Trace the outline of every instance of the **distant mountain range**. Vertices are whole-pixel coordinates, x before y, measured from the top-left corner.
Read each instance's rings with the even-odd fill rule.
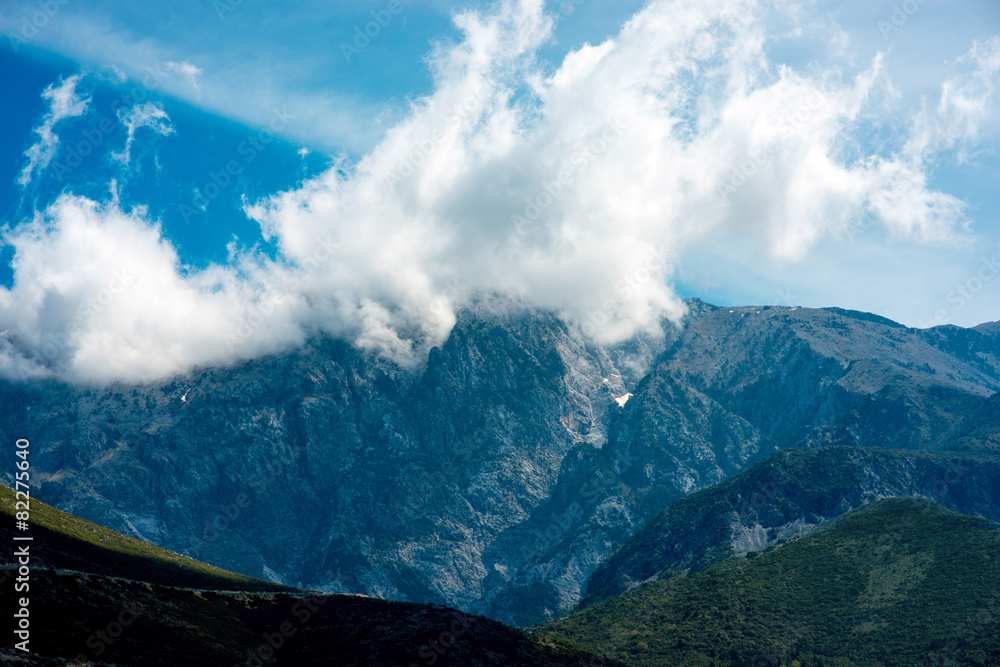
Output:
[[[757,553],[822,528],[866,504],[890,497],[923,497],[953,510],[997,520],[1000,420],[1000,327],[911,329],[877,316],[845,310],[772,307],[720,308],[692,299],[684,325],[605,348],[583,338],[555,315],[503,300],[485,298],[463,312],[449,338],[418,371],[406,370],[332,340],[318,339],[297,351],[149,385],[89,388],[50,383],[0,384],[0,430],[6,439],[30,438],[38,497],[83,518],[227,569],[284,584],[452,607],[524,627],[688,570],[707,570],[730,556]]]

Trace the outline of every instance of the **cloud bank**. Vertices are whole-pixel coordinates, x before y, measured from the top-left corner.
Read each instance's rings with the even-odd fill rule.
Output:
[[[0,292],[1,364],[9,376],[54,376],[79,382],[140,381],[174,375],[200,364],[231,362],[286,348],[322,331],[413,366],[448,335],[459,309],[483,291],[500,292],[559,312],[586,336],[610,344],[684,316],[684,305],[669,285],[681,254],[736,237],[763,260],[801,261],[818,245],[848,236],[861,216],[873,217],[892,237],[925,243],[950,243],[961,237],[966,222],[961,201],[928,185],[929,171],[941,150],[974,150],[981,125],[990,118],[1000,39],[977,45],[960,61],[966,73],[944,83],[937,107],[899,109],[879,54],[852,74],[833,67],[799,71],[770,60],[767,11],[754,0],[666,0],[650,2],[610,40],[574,50],[554,69],[536,59],[554,23],[540,0],[510,0],[483,12],[468,11],[453,16],[462,40],[437,46],[429,59],[435,82],[434,93],[414,101],[408,113],[373,150],[354,163],[342,158],[327,173],[244,208],[281,251],[277,262],[233,245],[229,265],[188,272],[145,213],[67,195],[7,236],[15,248],[16,286]],[[877,145],[864,139],[887,127],[908,127],[898,141]]]

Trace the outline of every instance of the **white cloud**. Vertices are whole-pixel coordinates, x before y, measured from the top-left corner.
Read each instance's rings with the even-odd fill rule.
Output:
[[[161,136],[167,136],[173,133],[174,129],[167,114],[160,103],[144,103],[135,105],[129,109],[119,109],[118,118],[126,128],[127,134],[125,146],[121,152],[112,152],[111,157],[127,166],[131,159],[131,150],[136,130],[143,127],[147,127],[153,132]]]
[[[180,63],[172,61],[167,61],[164,65],[167,70],[175,72],[187,80],[192,88],[199,88],[198,78],[203,74],[203,70],[190,63],[185,61]]]
[[[547,78],[532,61],[533,50],[546,39],[549,24],[538,2],[505,3],[495,16],[464,14],[456,19],[466,38],[458,47],[435,55],[436,90],[351,170],[333,169],[293,192],[284,193],[247,209],[294,261],[326,234],[334,236],[339,249],[317,280],[318,298],[348,304],[367,297],[392,314],[381,319],[396,332],[419,329],[432,341],[450,328],[451,308],[433,310],[432,304],[460,305],[478,290],[498,289],[560,311],[604,342],[613,342],[682,313],[683,307],[670,288],[671,258],[725,235],[747,238],[749,251],[789,260],[801,259],[820,242],[843,234],[860,213],[872,211],[895,236],[927,242],[954,239],[961,220],[961,203],[929,188],[922,168],[897,154],[850,154],[855,132],[870,122],[874,98],[890,89],[878,57],[853,79],[844,81],[835,69],[806,74],[767,62],[761,10],[750,0],[652,2],[608,42],[576,50]]]
[[[80,75],[74,75],[49,86],[43,91],[42,96],[49,104],[49,110],[38,127],[34,128],[33,133],[38,137],[36,142],[24,152],[28,160],[18,177],[18,183],[25,188],[38,173],[45,169],[55,155],[60,140],[53,130],[56,124],[65,119],[82,115],[87,109],[89,98],[81,98],[76,91],[76,87],[80,80]]]
[[[312,39],[305,42],[325,49],[327,32],[314,27],[322,24],[311,7],[258,7],[245,27],[260,26],[255,31],[234,30],[234,20],[219,21],[212,3],[189,2],[181,5],[172,20],[160,24],[160,16],[139,19],[145,33],[141,38],[117,22],[122,15],[143,15],[144,7],[126,2],[116,10],[113,3],[97,7],[87,3],[69,3],[35,36],[31,43],[78,61],[86,67],[107,71],[112,79],[126,76],[133,86],[176,97],[209,112],[259,128],[266,128],[276,109],[288,108],[296,121],[283,130],[282,137],[324,150],[366,149],[383,130],[371,121],[384,109],[358,95],[330,90],[326,74],[332,71],[337,77],[354,75],[346,67],[335,44],[328,55],[301,51],[270,40],[272,35],[294,40],[304,32]],[[10,13],[0,11],[0,32],[18,32],[20,22],[13,7]],[[20,12],[29,16],[38,8],[27,0],[17,0]],[[310,29],[283,29],[297,22],[309,22]],[[273,30],[275,21],[280,18],[283,30]],[[323,11],[337,13],[337,7],[328,7]],[[158,32],[173,33],[168,37]]]
[[[996,133],[1000,128],[995,119],[995,113],[992,101],[994,85],[1000,72],[1000,34],[982,44],[974,43],[970,51],[956,61],[960,65],[968,63],[972,66],[971,70],[953,75],[942,83],[939,103],[933,108],[925,107],[916,115],[911,139],[907,146],[907,151],[913,161],[918,162],[933,158],[935,154],[957,148],[959,163],[967,161],[969,151],[975,146],[984,122],[993,121],[992,133]]]
[[[869,213],[895,238],[927,243],[951,242],[962,235],[962,202],[931,187],[918,129],[887,147],[870,147],[864,136],[911,120],[881,101],[893,92],[880,55],[854,74],[817,66],[801,71],[769,61],[767,13],[753,0],[659,0],[635,15],[614,39],[576,49],[553,71],[535,59],[553,28],[540,0],[509,0],[484,13],[470,11],[454,16],[463,38],[454,45],[439,45],[430,58],[435,84],[433,93],[417,100],[379,144],[354,164],[342,159],[324,174],[245,208],[280,249],[284,260],[276,264],[233,246],[231,266],[187,272],[141,209],[130,213],[67,196],[14,236],[16,286],[0,294],[8,366],[75,379],[145,379],[177,373],[193,365],[246,358],[296,343],[321,330],[411,364],[451,331],[457,309],[482,292],[500,292],[562,313],[568,321],[601,342],[614,342],[683,315],[684,307],[670,286],[678,257],[726,243],[767,260],[797,261],[848,233],[859,216]],[[972,143],[969,119],[992,108],[981,88],[945,88],[943,108],[967,110],[963,136]],[[87,300],[101,293],[122,260],[139,278],[93,316]],[[167,129],[165,114],[133,109],[136,128],[144,117]],[[977,46],[972,55],[984,73],[992,67],[993,52]],[[17,327],[13,313],[26,313],[25,326]]]
[[[292,315],[303,304],[275,292],[269,285],[283,276],[281,270],[245,255],[231,266],[184,273],[174,249],[162,239],[160,227],[146,221],[142,209],[127,214],[113,205],[101,206],[88,199],[64,195],[33,221],[19,227],[7,240],[16,250],[13,266],[18,278],[12,289],[0,289],[0,329],[4,329],[0,347],[5,353],[0,364],[20,377],[55,376],[73,381],[104,382],[120,379],[142,381],[182,373],[194,365],[253,356],[303,341],[303,333]],[[234,352],[227,343],[226,334],[238,328],[248,311],[264,303],[273,316],[258,324],[258,336],[248,340]]]

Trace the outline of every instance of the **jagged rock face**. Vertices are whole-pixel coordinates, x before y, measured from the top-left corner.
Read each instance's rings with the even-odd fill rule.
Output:
[[[616,595],[642,583],[688,569],[697,570],[725,558],[757,552],[804,535],[865,504],[887,497],[922,497],[963,513],[1000,521],[1000,463],[994,455],[987,458],[849,447],[825,447],[805,451],[784,450],[721,484],[678,501],[652,520],[614,555],[598,567],[589,582],[584,604]],[[900,526],[886,526],[886,540],[894,539]]]
[[[878,317],[847,311],[764,307],[760,308],[712,309],[690,321],[682,336],[651,376],[673,376],[715,400],[753,426],[774,447],[838,443],[907,448],[925,447],[941,438],[954,421],[939,412],[971,407],[1000,389],[1000,349],[996,341],[974,330],[946,327],[925,331],[910,330]]]
[[[566,454],[575,448],[594,451],[606,441],[606,414],[662,347],[664,342],[641,339],[611,350],[585,342],[551,314],[525,310],[480,310],[465,314],[441,349],[434,349],[419,374],[404,370],[333,341],[318,341],[289,355],[250,362],[231,368],[214,368],[158,385],[75,388],[60,385],[4,386],[4,433],[31,438],[35,479],[42,483],[38,495],[65,509],[118,530],[232,569],[289,583],[318,585],[329,570],[342,572],[341,589],[388,598],[440,602],[471,609],[485,596],[484,581],[498,569],[483,555],[505,531],[530,517],[553,494]],[[598,561],[575,577],[577,590]],[[616,532],[616,545],[635,528]]]
[[[1000,339],[989,329],[910,330],[872,316],[825,310],[774,308],[721,309],[693,300],[685,326],[608,349],[586,341],[552,314],[509,305],[477,306],[462,314],[448,340],[414,373],[331,340],[318,340],[292,353],[225,368],[208,368],[163,384],[92,389],[54,385],[1,385],[0,425],[6,438],[29,437],[40,498],[78,515],[233,570],[294,584],[319,585],[330,571],[341,571],[336,590],[404,600],[443,603],[517,624],[534,623],[576,606],[594,569],[669,503],[732,476],[780,447],[838,443],[916,448],[974,443],[992,448],[989,395],[1000,389]]]
[[[979,331],[947,327],[926,331],[907,329],[882,318],[849,311],[783,308],[717,308],[699,303],[699,315],[690,319],[681,335],[639,385],[610,430],[608,453],[613,459],[643,461],[626,475],[627,484],[645,498],[652,513],[684,494],[720,481],[779,448],[843,444],[911,449],[944,447],[957,422],[980,407],[988,396],[1000,390],[1000,345]]]

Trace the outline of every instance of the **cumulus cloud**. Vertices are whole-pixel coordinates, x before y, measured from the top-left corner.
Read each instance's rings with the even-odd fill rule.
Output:
[[[894,146],[871,148],[862,138],[881,126],[909,122],[881,100],[893,92],[879,55],[849,76],[836,68],[799,71],[769,60],[767,14],[754,0],[656,0],[644,7],[611,40],[575,49],[553,70],[536,60],[554,25],[541,0],[508,0],[487,11],[457,13],[458,43],[437,45],[429,60],[435,84],[377,146],[354,163],[342,158],[327,171],[292,190],[246,205],[246,212],[281,250],[278,262],[232,247],[230,265],[188,272],[143,213],[66,196],[9,240],[15,245],[16,286],[0,294],[8,366],[82,380],[161,377],[201,364],[246,358],[298,343],[316,332],[327,332],[407,364],[419,363],[429,346],[442,342],[454,324],[457,310],[483,292],[501,293],[559,312],[585,335],[611,344],[684,315],[684,305],[670,287],[678,256],[735,239],[763,258],[799,261],[820,243],[843,237],[860,214],[873,216],[893,236],[928,243],[952,240],[962,233],[962,202],[928,186],[928,150],[920,145],[921,122]],[[968,109],[983,89],[946,85],[940,109]],[[111,290],[112,270],[133,270],[137,280],[96,311],[87,300]],[[977,46],[970,55],[989,82],[995,47]],[[969,120],[981,110],[967,112],[963,137],[972,142]],[[11,312],[28,314],[20,328]]]
[[[196,272],[184,272],[174,249],[163,240],[159,226],[147,221],[144,209],[126,213],[113,204],[101,205],[85,198],[64,195],[30,222],[22,225],[5,240],[15,247],[14,269],[18,278],[13,288],[0,290],[0,346],[4,351],[3,366],[17,377],[58,377],[72,381],[107,382],[118,379],[141,381],[182,373],[194,365],[255,356],[279,346],[302,342],[302,329],[291,323],[301,318],[299,301],[273,289],[271,283],[284,277],[282,271],[245,254],[228,267],[214,267]],[[228,342],[249,311],[258,307],[274,316],[256,323],[258,336],[244,340],[237,350]]]
[[[127,166],[131,159],[131,151],[136,131],[140,128],[146,127],[156,134],[163,136],[167,136],[173,133],[174,129],[167,114],[160,103],[147,102],[135,105],[128,109],[120,109],[117,114],[120,121],[126,127],[127,133],[125,146],[121,152],[115,152],[111,154],[112,158]]]
[[[64,119],[82,115],[86,111],[90,98],[83,98],[76,92],[76,87],[80,80],[80,75],[74,75],[49,86],[43,91],[42,96],[49,104],[49,108],[40,125],[33,129],[33,134],[37,135],[36,143],[29,147],[25,153],[28,161],[18,176],[18,183],[25,188],[32,180],[35,175],[45,169],[54,157],[59,143],[59,137],[54,131],[55,125]]]
[[[929,241],[952,238],[962,218],[959,201],[927,188],[925,172],[901,155],[847,154],[856,130],[868,121],[872,98],[889,88],[878,56],[853,79],[843,80],[836,70],[807,74],[771,64],[764,53],[765,29],[757,3],[743,0],[686,1],[653,2],[631,20],[616,38],[571,52],[557,70],[545,76],[533,61],[534,51],[546,38],[551,25],[539,2],[507,2],[496,15],[461,14],[455,20],[466,36],[458,46],[434,54],[435,93],[419,101],[378,147],[351,168],[335,168],[295,191],[281,194],[247,209],[293,261],[329,233],[339,249],[316,283],[330,286],[321,296],[344,306],[362,294],[387,309],[394,332],[415,325],[432,338],[449,328],[453,309],[479,290],[498,289],[559,310],[601,342],[614,342],[683,313],[683,306],[669,287],[673,256],[723,235],[744,236],[768,256],[799,260],[817,243],[843,233],[861,212],[872,212],[898,236]]]

